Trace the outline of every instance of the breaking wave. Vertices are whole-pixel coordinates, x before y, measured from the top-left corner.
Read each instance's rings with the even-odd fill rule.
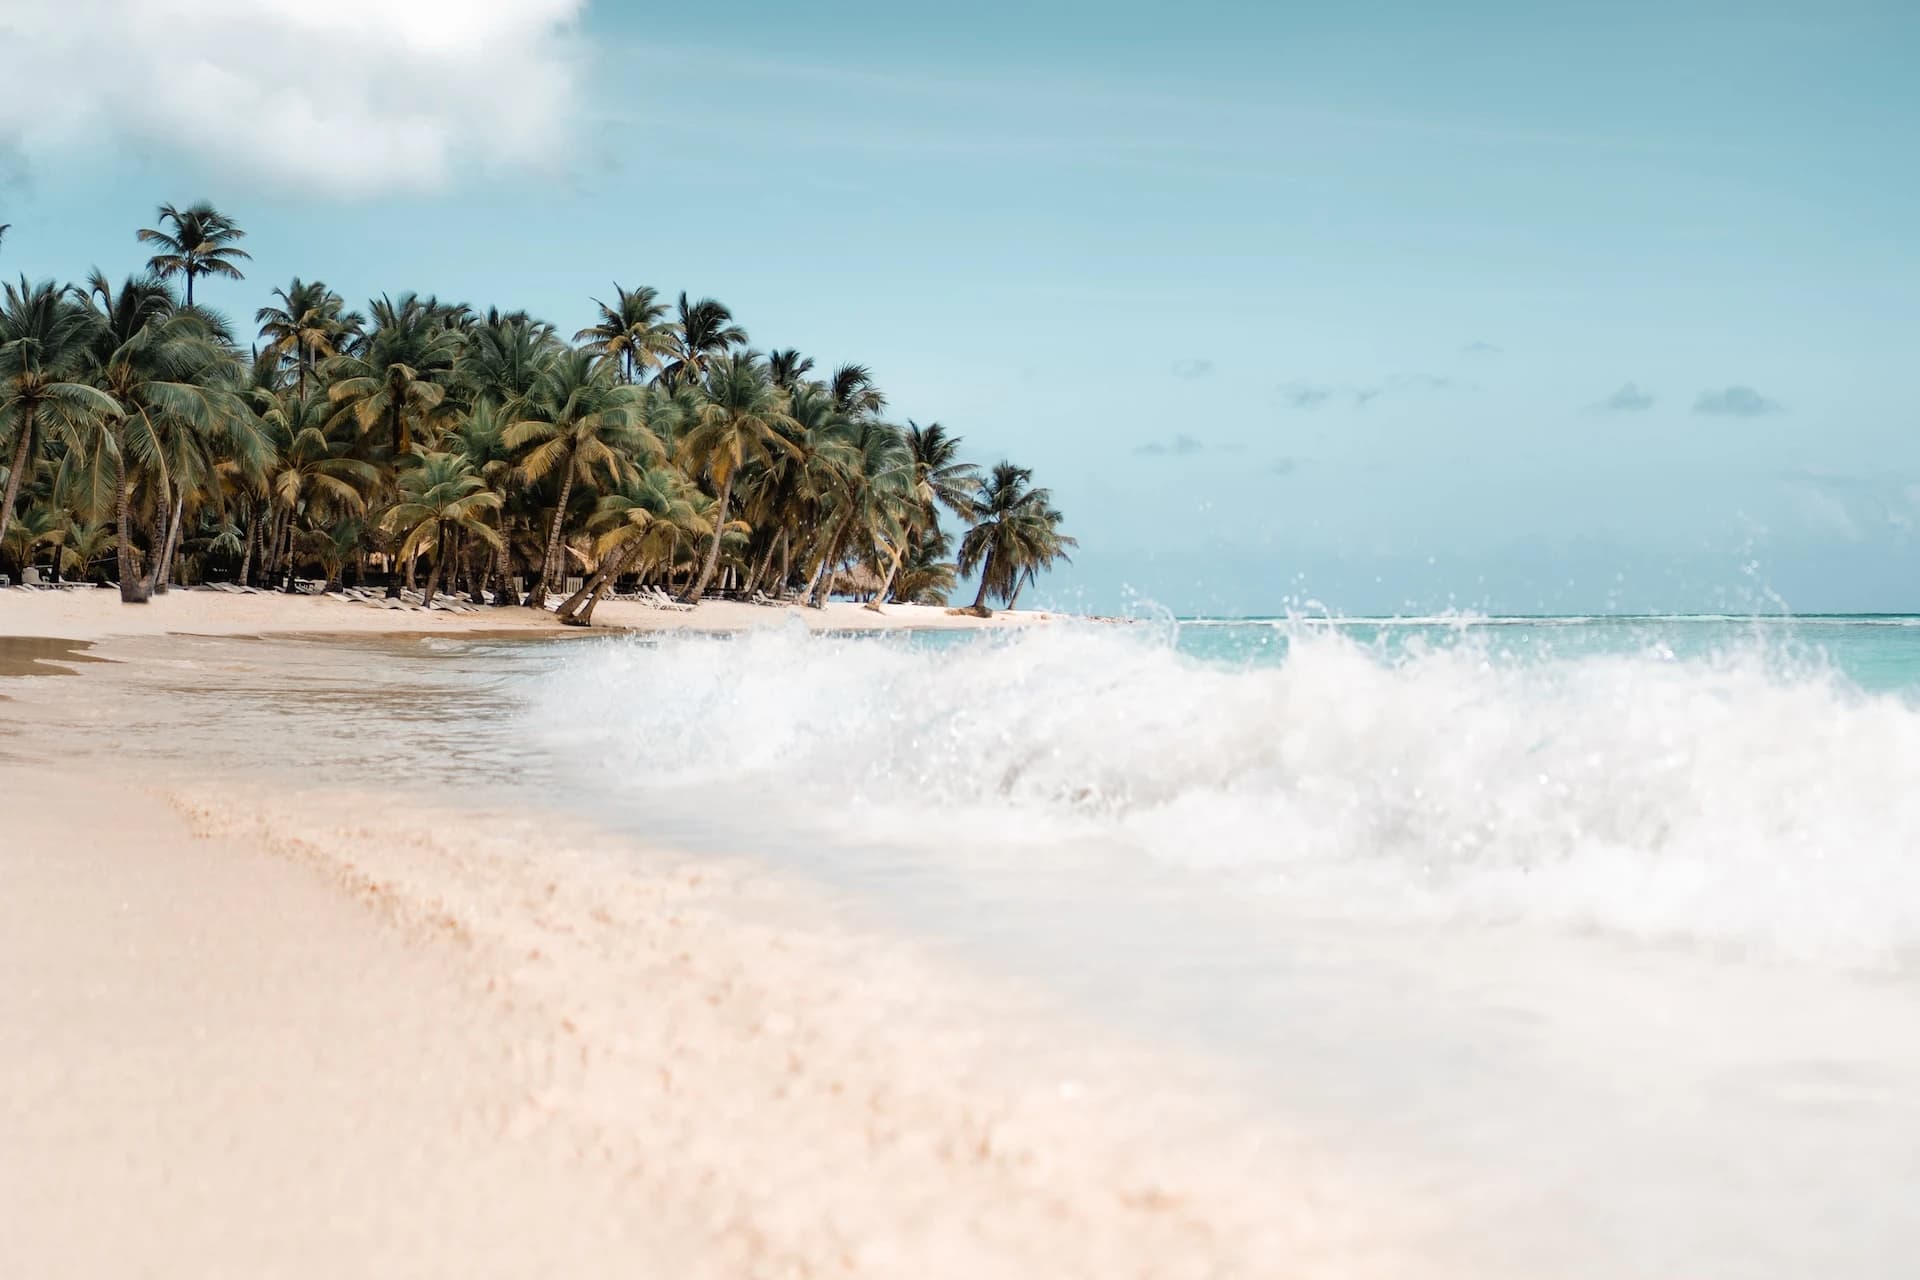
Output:
[[[1096,841],[1119,856],[1149,857],[1320,914],[1496,921],[1564,927],[1880,967],[1899,965],[1920,942],[1920,714],[1902,695],[1863,692],[1821,661],[1786,660],[1756,643],[1686,660],[1655,643],[1627,652],[1505,660],[1477,633],[1387,650],[1321,625],[1290,628],[1283,658],[1260,666],[1193,657],[1178,628],[1053,627],[986,638],[815,637],[796,627],[733,638],[618,639],[579,646],[541,683],[529,713],[580,772],[623,791],[724,793],[734,820],[874,831],[965,854],[985,839],[1014,845]]]

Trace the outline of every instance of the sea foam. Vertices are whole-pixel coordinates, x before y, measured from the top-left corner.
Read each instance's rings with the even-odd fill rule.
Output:
[[[1506,662],[1467,629],[1451,641],[1381,651],[1324,626],[1292,629],[1284,661],[1264,666],[1210,662],[1183,653],[1176,629],[1060,626],[952,642],[806,635],[798,626],[732,638],[621,639],[582,646],[540,685],[529,713],[563,752],[607,786],[660,794],[693,789],[732,796],[731,821],[815,825],[826,839],[854,828],[964,858],[983,840],[1042,848],[1062,841],[1097,842],[1117,857],[1149,858],[1316,915],[1501,922],[1579,929],[1869,967],[1900,967],[1920,939],[1920,712],[1902,696],[1863,693],[1819,663],[1783,664],[1757,646],[1681,661],[1662,649]]]

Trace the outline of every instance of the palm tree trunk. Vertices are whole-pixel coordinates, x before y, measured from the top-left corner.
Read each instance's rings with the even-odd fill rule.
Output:
[[[502,546],[497,550],[495,596],[494,603],[496,607],[511,607],[519,605],[519,598],[512,585],[512,555],[509,536],[503,527],[502,534]]]
[[[283,590],[287,594],[297,594],[297,586],[295,576],[295,533],[294,526],[296,513],[291,508],[287,514],[285,541],[285,578]]]
[[[146,603],[149,597],[135,570],[131,535],[130,496],[120,439],[117,430],[114,434],[115,452],[115,516],[117,569],[122,603]]]
[[[475,550],[468,567],[470,591],[468,599],[471,604],[482,605],[486,603],[485,592],[490,576],[493,562],[487,554],[487,545],[483,542],[477,542]]]
[[[779,536],[781,569],[776,598],[784,598],[791,580],[792,565],[791,560],[792,544],[790,530],[783,526]]]
[[[855,513],[850,511],[830,538],[826,546],[825,555],[810,583],[804,598],[805,603],[813,607],[820,607],[825,603],[821,597],[831,580],[830,568],[840,557],[846,536],[855,517]]]
[[[437,532],[433,564],[425,589],[425,607],[431,608],[442,574],[443,567],[447,558],[447,530],[443,521]]]
[[[159,595],[167,593],[171,577],[173,557],[177,548],[184,503],[184,487],[176,493],[163,553],[154,567],[154,581],[153,594]]]
[[[983,559],[981,567],[981,578],[980,587],[975,600],[971,606],[971,610],[984,616],[989,612],[985,604],[990,580],[989,574],[992,563],[992,553],[990,549]]]
[[[878,593],[866,604],[866,608],[877,613],[881,611],[882,605],[888,601],[904,555],[904,549],[898,549],[892,556],[887,575]]]
[[[613,557],[603,563],[595,574],[558,609],[557,614],[561,622],[570,625],[588,625],[593,607],[624,571],[637,552],[637,546],[617,550]]]
[[[780,542],[780,535],[785,533],[783,528],[779,533],[769,538],[765,552],[754,569],[746,585],[748,596],[762,588],[763,580],[770,571],[773,559]]]
[[[11,522],[14,509],[21,488],[34,428],[34,416],[31,411],[22,418],[19,429],[19,440],[16,448],[4,493],[4,498],[0,498],[0,542],[4,541],[5,534]]]
[[[263,563],[262,568],[265,581],[260,585],[271,588],[273,574],[279,571],[283,555],[290,544],[291,528],[291,512],[276,511],[270,525],[268,545],[269,553]]]
[[[550,530],[546,554],[536,586],[530,596],[529,603],[531,607],[545,608],[545,596],[559,556],[565,516],[574,480],[573,458],[570,451],[565,464],[566,469],[562,487]]]
[[[685,603],[698,604],[714,574],[718,561],[721,540],[726,523],[735,473],[729,470],[727,479],[721,489],[715,514],[714,531],[703,566],[698,577],[686,595]]]
[[[238,577],[238,583],[243,586],[249,585],[259,529],[259,516],[254,504],[247,504],[247,534],[243,558]]]

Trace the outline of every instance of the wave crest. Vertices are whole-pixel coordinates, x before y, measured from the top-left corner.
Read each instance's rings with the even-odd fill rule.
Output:
[[[1011,842],[1090,838],[1263,889],[1308,912],[1513,920],[1880,964],[1894,963],[1920,939],[1920,712],[1899,696],[1862,694],[1823,665],[1784,665],[1756,647],[1680,662],[1660,650],[1507,663],[1474,635],[1385,651],[1323,627],[1291,630],[1284,660],[1264,667],[1210,663],[1183,653],[1177,637],[1144,629],[1057,628],[955,641],[810,637],[797,628],[728,639],[619,640],[583,649],[543,684],[534,712],[567,749],[618,787],[726,787],[758,821],[880,820],[965,856],[956,832]]]

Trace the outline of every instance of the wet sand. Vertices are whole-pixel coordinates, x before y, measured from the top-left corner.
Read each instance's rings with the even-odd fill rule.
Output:
[[[93,642],[33,636],[0,635],[0,679],[25,676],[74,674],[74,665],[104,661],[87,653]]]

